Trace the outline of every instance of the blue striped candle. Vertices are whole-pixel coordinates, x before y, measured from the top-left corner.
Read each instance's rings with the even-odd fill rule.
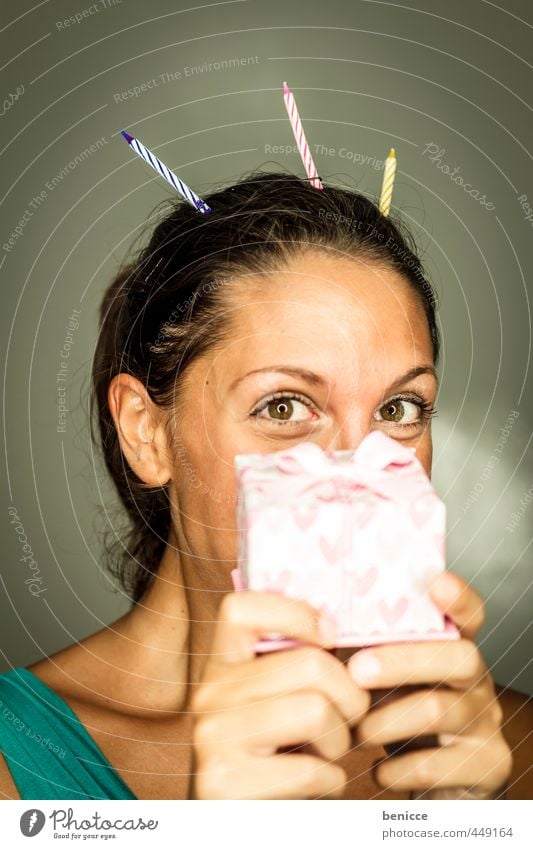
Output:
[[[202,200],[156,156],[137,139],[132,136],[125,131],[121,131],[121,133],[132,149],[140,156],[161,176],[168,182],[188,201],[199,211],[206,214],[211,212],[211,208]]]

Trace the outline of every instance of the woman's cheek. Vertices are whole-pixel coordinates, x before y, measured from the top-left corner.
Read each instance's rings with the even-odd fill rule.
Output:
[[[432,441],[431,434],[428,428],[416,445],[415,455],[423,467],[427,475],[431,478],[432,460]]]

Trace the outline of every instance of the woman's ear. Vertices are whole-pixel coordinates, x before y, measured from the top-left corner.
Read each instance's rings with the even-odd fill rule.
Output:
[[[164,424],[164,412],[153,402],[144,386],[137,378],[125,373],[120,373],[113,378],[108,388],[108,404],[116,427],[121,449],[128,463],[137,476],[149,486],[163,486],[171,479],[172,473],[171,452],[167,433]]]

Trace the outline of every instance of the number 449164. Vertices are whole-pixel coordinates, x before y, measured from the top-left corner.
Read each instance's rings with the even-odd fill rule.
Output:
[[[474,837],[513,837],[513,831],[512,827],[479,827],[481,828],[474,827],[469,831],[469,836]]]

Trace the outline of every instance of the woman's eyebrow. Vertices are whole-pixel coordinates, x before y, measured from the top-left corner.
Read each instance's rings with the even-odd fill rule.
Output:
[[[433,376],[438,385],[438,375],[433,365],[422,365],[411,369],[392,383],[389,387],[389,391],[393,390],[422,374],[429,374]]]
[[[249,377],[256,374],[268,372],[276,373],[280,373],[295,377],[299,377],[310,384],[323,387],[332,386],[333,382],[307,369],[288,365],[272,365],[253,370],[235,379],[230,385],[230,390],[233,390],[240,382]]]
[[[335,381],[326,378],[307,369],[288,365],[272,365],[253,370],[235,379],[230,385],[230,391],[234,389],[240,382],[249,377],[258,374],[268,372],[285,374],[294,377],[298,377],[310,384],[316,386],[330,388],[335,385]],[[431,374],[438,383],[437,370],[431,365],[422,365],[411,369],[403,375],[396,379],[389,388],[390,391],[422,374]]]

